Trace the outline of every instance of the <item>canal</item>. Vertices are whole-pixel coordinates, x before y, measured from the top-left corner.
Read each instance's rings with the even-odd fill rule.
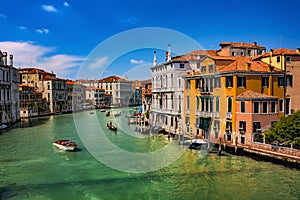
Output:
[[[106,117],[104,112],[96,111],[93,115],[89,111],[73,114],[57,115],[32,119],[30,124],[17,124],[15,128],[5,131],[0,136],[0,199],[111,199],[290,199],[300,199],[300,170],[262,161],[257,161],[247,157],[227,154],[219,156],[215,153],[211,153],[205,156],[198,151],[185,150],[181,147],[173,147],[173,143],[158,135],[145,135],[134,131],[134,126],[127,126],[126,111],[122,109],[122,115],[118,117]],[[136,162],[126,157],[115,157],[113,150],[105,147],[108,140],[118,148],[139,156],[147,158],[148,154],[170,146],[172,152],[181,152],[173,155],[177,158],[164,167],[154,167],[168,159],[159,157],[168,157],[162,152],[156,154],[154,159],[137,160]],[[52,142],[58,139],[74,139],[79,146],[79,150],[75,152],[65,152],[53,147]],[[106,123],[110,120],[118,126],[119,130],[115,132],[106,129]],[[98,126],[93,125],[95,120],[99,122]],[[134,167],[141,164],[142,168]],[[88,143],[93,143],[92,148]],[[107,157],[102,162],[102,157]],[[98,147],[93,149],[93,145]]]

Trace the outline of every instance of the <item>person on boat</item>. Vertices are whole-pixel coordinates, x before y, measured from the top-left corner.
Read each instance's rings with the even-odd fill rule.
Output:
[[[109,126],[112,127],[112,121],[110,120]]]

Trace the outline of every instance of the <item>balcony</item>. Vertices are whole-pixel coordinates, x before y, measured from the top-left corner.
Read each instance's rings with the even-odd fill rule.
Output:
[[[226,119],[232,119],[232,113],[231,112],[227,112],[226,115]]]
[[[214,116],[215,118],[219,117],[219,112],[214,112]]]
[[[212,118],[214,115],[214,113],[213,112],[203,111],[196,111],[196,115],[200,117],[208,118],[208,117]]]
[[[211,95],[212,93],[213,92],[208,90],[210,89],[202,88],[196,88],[197,91],[202,95]]]

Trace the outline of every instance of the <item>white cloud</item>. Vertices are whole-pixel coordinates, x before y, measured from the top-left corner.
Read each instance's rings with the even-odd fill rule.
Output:
[[[0,14],[0,18],[7,18],[7,16],[1,13]]]
[[[135,25],[140,21],[139,18],[131,16],[125,17],[120,17],[119,15],[118,20],[121,22],[122,26],[131,26]]]
[[[138,60],[132,59],[131,58],[130,63],[135,64],[145,64],[146,62],[142,60]]]
[[[42,5],[42,9],[48,12],[57,12],[58,10],[52,5]]]
[[[65,1],[63,4],[65,7],[69,7],[71,5],[69,3]]]
[[[107,56],[103,57],[95,58],[89,65],[89,69],[99,69],[104,67],[108,62],[108,57]]]
[[[41,34],[48,34],[49,33],[49,29],[43,28],[39,29],[36,29],[35,31]]]
[[[27,30],[27,27],[23,26],[18,26],[17,29],[22,30]]]
[[[70,55],[64,54],[48,55],[54,53],[55,48],[38,45],[31,42],[14,42],[9,41],[5,42],[0,42],[1,51],[10,54],[14,54],[14,67],[34,67],[42,69],[49,72],[54,71],[58,77],[64,78],[68,75],[76,70],[76,67],[79,67],[84,58],[79,56]]]

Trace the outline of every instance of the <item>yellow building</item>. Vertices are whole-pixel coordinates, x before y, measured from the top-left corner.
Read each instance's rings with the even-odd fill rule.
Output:
[[[260,56],[256,58],[256,60],[260,60],[277,68],[285,72],[286,76],[284,77],[285,81],[283,80],[281,81],[286,82],[285,99],[285,107],[284,105],[285,114],[288,115],[293,114],[295,111],[300,110],[300,94],[298,89],[300,86],[300,81],[296,80],[298,79],[292,77],[299,77],[300,73],[300,53],[299,49],[293,50],[291,49],[281,48],[279,49],[274,49],[267,53]]]
[[[266,121],[263,117],[271,114],[279,117],[283,115],[283,111],[278,108],[282,106],[284,93],[284,89],[283,85],[279,84],[284,76],[282,71],[260,61],[254,61],[247,57],[238,57],[211,55],[204,58],[200,61],[200,68],[192,73],[186,74],[185,79],[184,102],[184,115],[186,120],[187,132],[195,137],[213,140],[220,138],[224,138],[228,141],[234,142],[237,137],[239,142],[246,144],[251,142],[253,133],[252,119],[261,120],[262,124],[271,123],[271,121]],[[260,108],[258,113],[251,110],[239,116],[248,116],[247,118],[243,118],[243,122],[247,123],[249,127],[246,133],[239,130],[240,119],[236,117],[240,110],[236,105],[244,104],[239,102],[250,101]],[[276,113],[271,106],[270,100],[278,99],[271,105],[276,106]],[[242,98],[245,96],[239,96],[244,93],[247,94],[247,98]],[[265,126],[263,131],[270,127]],[[265,113],[266,109],[272,111]],[[246,140],[244,135],[249,135]],[[236,101],[237,96],[240,101]],[[272,124],[275,118],[273,116]]]

